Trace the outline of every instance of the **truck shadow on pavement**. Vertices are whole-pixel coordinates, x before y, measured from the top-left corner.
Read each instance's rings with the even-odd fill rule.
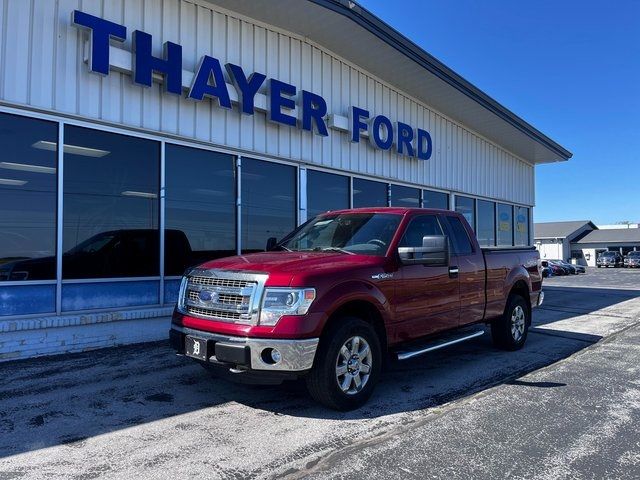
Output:
[[[517,352],[502,352],[492,346],[489,333],[472,341],[403,362],[394,362],[384,373],[382,379],[369,403],[357,411],[343,413],[328,410],[315,404],[306,393],[302,382],[292,382],[279,386],[261,387],[242,385],[211,378],[205,371],[188,359],[177,357],[165,342],[100,350],[91,352],[2,364],[2,382],[0,386],[0,458],[58,445],[79,449],[94,436],[126,429],[142,441],[153,441],[149,429],[156,435],[184,435],[186,431],[204,429],[221,421],[240,430],[258,428],[265,416],[310,418],[314,421],[370,419],[433,408],[504,383],[530,388],[562,388],[565,384],[552,382],[535,383],[516,380],[521,376],[567,357],[597,342],[602,335],[580,332],[554,330],[550,332],[535,328],[530,334],[526,347]],[[586,312],[574,313],[565,308],[557,310],[552,305],[566,305],[564,298],[583,300],[588,314],[602,310],[629,299],[629,293],[595,295],[582,289],[563,289],[548,293],[548,312],[540,309],[534,314],[534,326],[544,326],[558,321],[581,317]],[[152,427],[153,421],[169,420]]]

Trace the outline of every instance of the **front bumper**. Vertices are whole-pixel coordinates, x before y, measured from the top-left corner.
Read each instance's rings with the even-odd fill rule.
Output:
[[[303,372],[311,369],[320,338],[302,339],[275,339],[240,337],[224,335],[173,325],[170,331],[170,339],[172,347],[179,353],[185,354],[185,339],[187,335],[207,341],[208,362],[214,364],[228,364],[230,368],[277,372]],[[268,362],[270,349],[276,349],[280,352],[281,358],[277,363]]]

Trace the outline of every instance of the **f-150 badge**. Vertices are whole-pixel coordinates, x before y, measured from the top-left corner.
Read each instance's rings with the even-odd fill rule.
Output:
[[[389,279],[393,277],[393,273],[381,273],[370,276],[373,279],[380,280]]]

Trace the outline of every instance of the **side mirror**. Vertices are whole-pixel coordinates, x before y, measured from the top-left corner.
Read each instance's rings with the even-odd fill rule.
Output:
[[[269,237],[267,241],[265,251],[270,251],[274,250],[278,242],[276,237]]]
[[[403,265],[411,265],[420,264],[428,266],[448,266],[449,262],[449,244],[447,236],[423,236],[423,247],[399,247],[397,252]]]

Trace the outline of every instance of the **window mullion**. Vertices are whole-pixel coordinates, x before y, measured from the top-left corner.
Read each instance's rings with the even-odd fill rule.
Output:
[[[57,189],[56,193],[57,199],[56,224],[56,314],[60,314],[62,310],[62,269],[63,247],[63,206],[64,192],[63,188],[64,184],[64,122],[59,122],[58,127],[57,164]]]

